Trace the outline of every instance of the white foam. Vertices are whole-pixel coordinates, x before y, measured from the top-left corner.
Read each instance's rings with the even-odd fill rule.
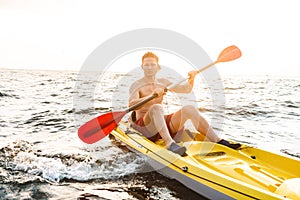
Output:
[[[86,160],[82,161],[76,161],[76,157],[74,162],[70,165],[66,164],[62,159],[55,157],[47,157],[39,156],[31,152],[20,152],[14,157],[12,161],[14,166],[14,170],[18,170],[26,172],[33,175],[37,175],[42,177],[47,180],[53,182],[59,182],[64,178],[84,181],[101,178],[102,179],[112,179],[121,177],[130,174],[135,173],[138,168],[140,167],[142,162],[141,158],[130,152],[125,153],[115,147],[107,148],[107,151],[99,153],[97,158],[92,158],[88,156]]]

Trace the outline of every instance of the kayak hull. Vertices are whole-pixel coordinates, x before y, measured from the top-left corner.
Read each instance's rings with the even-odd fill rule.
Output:
[[[219,144],[203,141],[187,141],[182,143],[187,149],[187,156],[180,156],[167,150],[162,140],[154,143],[143,136],[137,131],[129,127],[124,124],[122,124],[110,133],[133,149],[145,155],[149,158],[149,165],[155,170],[171,178],[178,180],[179,182],[203,196],[210,199],[282,199],[289,194],[275,193],[287,180],[296,179],[295,184],[300,185],[300,161],[291,158],[248,146],[243,144],[239,150],[234,150]],[[298,198],[297,194],[293,196],[294,200]]]
[[[171,168],[160,163],[153,159],[149,158],[148,163],[148,164],[152,166],[153,169],[157,169],[159,173],[171,178],[175,179],[182,183],[183,185],[192,190],[209,199],[217,199],[228,200],[232,200],[235,199],[231,197],[212,188],[211,188],[204,184],[199,182],[196,180],[187,176],[183,173],[178,172],[178,171]],[[201,191],[201,193],[198,192]]]

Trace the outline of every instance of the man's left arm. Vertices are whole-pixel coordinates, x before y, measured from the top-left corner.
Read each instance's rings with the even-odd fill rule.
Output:
[[[193,70],[188,73],[188,78],[186,83],[182,85],[178,85],[171,89],[169,90],[176,93],[190,93],[192,91],[194,84],[194,80],[195,76],[199,73],[198,72],[197,70]]]

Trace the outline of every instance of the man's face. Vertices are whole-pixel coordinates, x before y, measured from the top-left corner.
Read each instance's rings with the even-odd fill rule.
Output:
[[[158,70],[159,68],[158,64],[155,58],[149,57],[145,57],[147,58],[144,58],[143,62],[142,67],[144,71],[144,75],[147,76],[154,76]]]

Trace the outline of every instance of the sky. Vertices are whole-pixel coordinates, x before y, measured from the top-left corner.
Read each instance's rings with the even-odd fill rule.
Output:
[[[300,33],[299,24],[300,14],[297,0],[253,0],[249,1],[231,0],[214,0],[210,1],[194,0],[181,1],[177,0],[154,0],[150,1],[134,0],[112,0],[108,1],[74,0],[29,0],[25,1],[11,0],[0,0],[0,68],[21,69],[62,70],[79,70],[91,52],[104,42],[117,35],[132,30],[144,28],[152,28],[167,29],[184,35],[197,43],[205,50],[212,60],[216,59],[222,49],[233,44],[239,47],[243,54],[240,59],[227,63],[223,63],[216,66],[220,74],[296,75],[300,77],[300,62],[299,55],[300,41],[299,37]],[[136,66],[135,62],[140,61],[140,54],[136,58],[132,56],[121,64],[127,66]],[[161,60],[163,65],[173,65],[180,68],[184,62],[173,63],[166,58]]]

